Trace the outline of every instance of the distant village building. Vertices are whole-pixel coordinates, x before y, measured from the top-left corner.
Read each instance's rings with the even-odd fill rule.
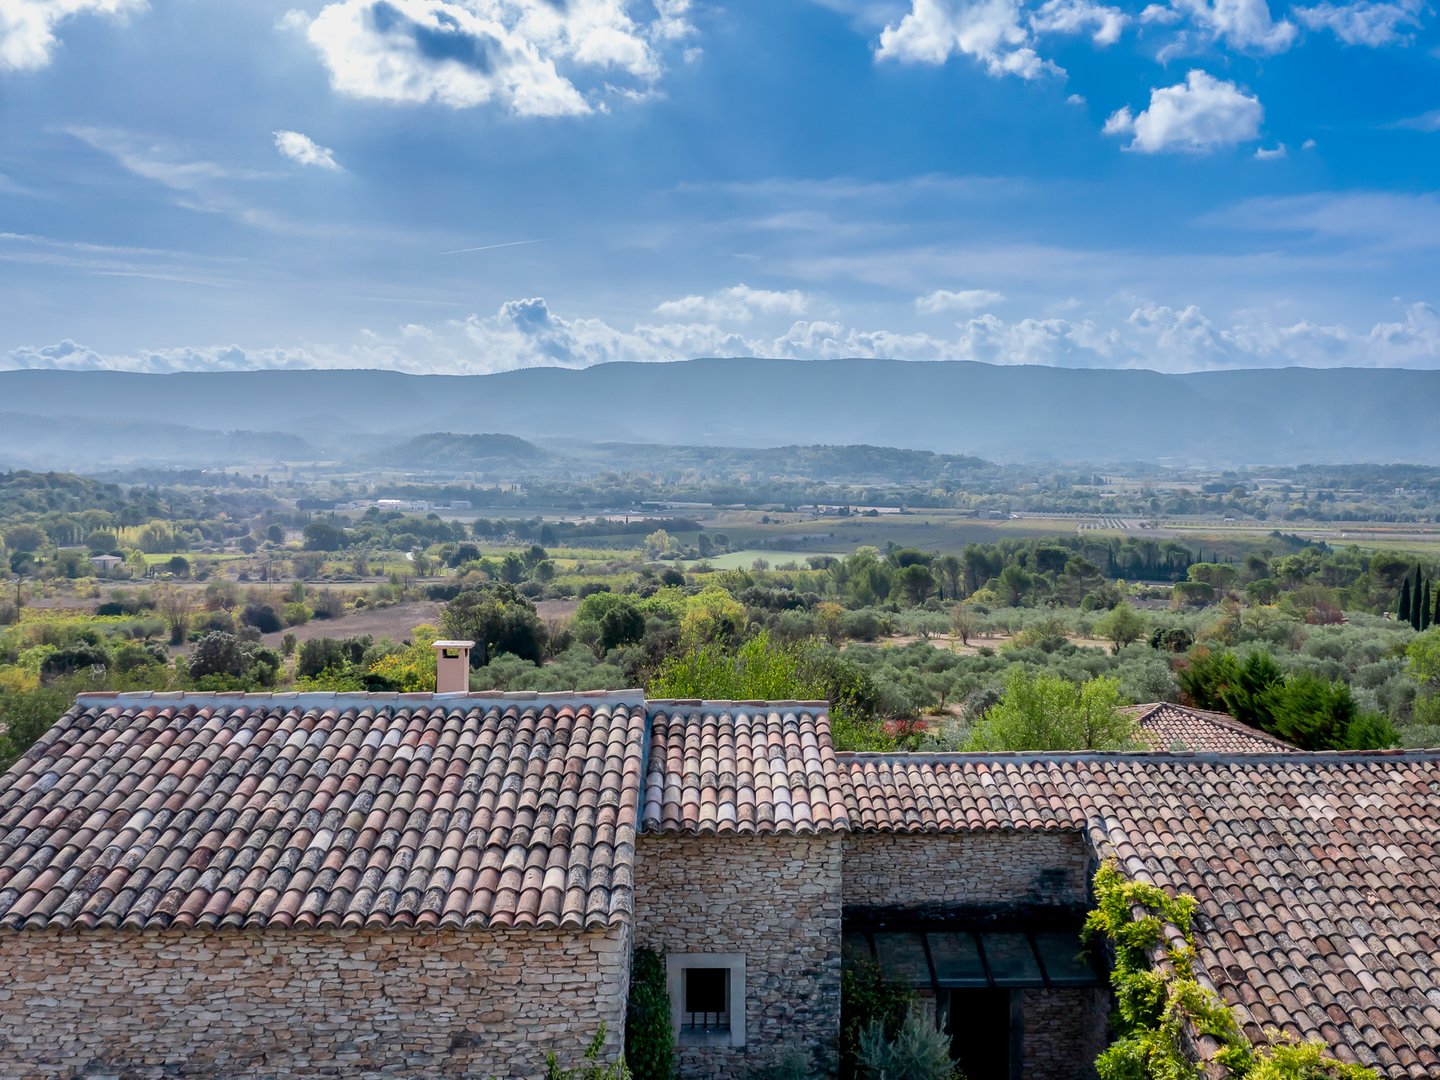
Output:
[[[824,703],[656,701],[635,691],[564,694],[85,694],[0,782],[0,1074],[26,1076],[541,1076],[548,1050],[571,1062],[603,1023],[609,1054],[622,1046],[633,947],[664,946],[681,1077],[745,1077],[800,1047],[819,1076],[836,1069],[843,956],[871,955],[912,985],[976,1077],[1082,1080],[1105,1041],[1109,998],[1100,961],[1076,958],[1092,872],[1109,857],[1129,876],[1196,896],[1198,967],[1255,1041],[1270,1027],[1314,1040],[1393,1079],[1440,1075],[1440,752],[1310,754],[1255,737],[1222,715],[1155,705],[1138,718],[1157,749],[1146,753],[894,754],[835,752]],[[445,642],[441,663],[463,663],[464,642]]]
[[[122,557],[109,554],[90,555],[89,560],[96,570],[99,576],[110,576],[118,568],[124,565],[125,561]]]

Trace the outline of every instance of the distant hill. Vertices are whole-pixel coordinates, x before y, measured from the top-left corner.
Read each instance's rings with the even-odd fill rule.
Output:
[[[518,467],[533,467],[546,461],[551,456],[535,444],[513,435],[495,434],[460,434],[448,432],[435,432],[418,436],[370,456],[373,462],[399,468],[463,472],[486,472],[512,470]]]
[[[87,469],[97,466],[181,463],[194,466],[310,460],[320,457],[320,451],[298,435],[271,431],[227,430],[227,412],[191,407],[170,417],[137,418],[118,406],[110,416],[64,411],[64,401],[46,403],[34,413],[0,411],[0,467],[50,469]],[[5,383],[0,380],[0,402],[12,407],[15,403]],[[214,423],[214,427],[204,429],[170,421],[177,419]]]
[[[654,444],[604,443],[588,446],[569,440],[557,440],[554,447],[573,465],[588,465],[624,471],[641,471],[655,475],[677,477],[697,469],[709,476],[728,476],[738,480],[746,477],[770,480],[797,479],[855,484],[930,483],[991,467],[990,463],[976,457],[869,445],[795,445],[758,449],[728,447],[658,446]]]
[[[134,455],[136,423],[228,429],[276,428],[352,459],[358,436],[404,437],[440,431],[692,446],[767,447],[870,444],[1010,461],[1105,462],[1141,460],[1215,465],[1368,462],[1440,463],[1439,371],[1292,368],[1164,375],[1155,372],[858,359],[818,361],[703,359],[665,364],[614,363],[581,370],[533,369],[483,376],[414,376],[378,371],[277,371],[146,375],[108,372],[0,371],[0,409],[83,422],[72,437]]]

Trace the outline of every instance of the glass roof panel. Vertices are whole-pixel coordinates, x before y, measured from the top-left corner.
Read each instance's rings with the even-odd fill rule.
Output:
[[[1065,932],[1035,932],[1033,937],[1050,982],[1055,985],[1094,985],[1100,982],[1099,975],[1088,959],[1081,959],[1080,954],[1083,947],[1077,934]]]
[[[922,936],[918,933],[894,932],[881,932],[873,935],[880,965],[887,974],[904,980],[912,985],[929,987],[932,981]]]
[[[980,936],[993,981],[995,986],[1043,986],[1043,979],[1027,934],[1020,932],[983,932]]]
[[[936,932],[927,935],[929,945],[935,968],[937,986],[946,988],[983,987],[989,984],[974,935],[968,932]]]

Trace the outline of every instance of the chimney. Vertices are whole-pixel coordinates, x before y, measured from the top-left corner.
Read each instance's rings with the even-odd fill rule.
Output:
[[[437,670],[436,693],[464,693],[469,691],[469,654],[475,643],[470,640],[443,640],[432,643],[437,653]]]

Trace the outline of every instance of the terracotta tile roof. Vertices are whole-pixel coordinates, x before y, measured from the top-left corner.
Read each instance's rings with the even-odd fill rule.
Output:
[[[222,927],[598,927],[629,918],[645,714],[638,693],[583,695],[86,695],[0,781],[0,927],[7,929]]]
[[[749,702],[649,701],[651,735],[642,826],[648,832],[726,834],[820,833],[843,830],[848,826],[836,757],[830,738],[828,704],[821,702]]]
[[[1186,750],[1207,753],[1243,753],[1293,751],[1297,748],[1283,740],[1240,722],[1226,713],[1197,709],[1163,702],[1129,707],[1120,710],[1135,716],[1143,734],[1154,749],[1160,751]]]
[[[1269,1025],[1327,1043],[1339,1057],[1377,1067],[1385,1076],[1440,1077],[1440,753],[1423,751],[1344,754],[1291,752],[1283,754],[1214,755],[1122,754],[1038,755],[839,755],[853,829],[893,832],[945,832],[1006,829],[1065,829],[1083,831],[1100,857],[1115,856],[1127,875],[1193,894],[1201,905],[1196,927],[1200,964],[1256,1042]]]

